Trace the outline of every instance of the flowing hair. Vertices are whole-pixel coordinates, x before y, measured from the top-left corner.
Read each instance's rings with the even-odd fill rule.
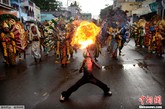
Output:
[[[40,40],[41,35],[39,31],[38,26],[34,24],[31,24],[30,27],[29,36],[29,40],[32,41],[33,40],[32,33],[33,35],[32,31],[32,27],[35,27],[36,29],[37,35],[39,38]]]

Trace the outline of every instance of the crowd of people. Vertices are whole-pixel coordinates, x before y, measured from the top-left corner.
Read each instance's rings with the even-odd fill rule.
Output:
[[[162,19],[158,16],[154,16],[150,21],[147,21],[143,19],[141,19],[134,23],[131,28],[131,35],[135,40],[135,46],[145,48],[147,48],[148,52],[151,53],[155,54],[159,56],[163,56],[161,55],[164,54],[164,49],[165,33],[165,20],[160,20]]]
[[[109,26],[107,30],[108,36],[106,39],[106,42],[108,46],[107,45],[107,49],[108,53],[110,53],[112,58],[117,58],[118,54],[116,53],[119,53],[119,57],[121,55],[121,51],[124,46],[124,44],[129,42],[130,38],[129,25],[123,25],[123,26],[119,28],[115,27],[116,28],[110,27]]]
[[[20,60],[21,57],[22,52],[24,55],[24,59],[26,56],[25,50],[27,46],[28,34],[28,33],[29,32],[25,31],[24,26],[22,23],[15,19],[9,18],[7,19],[5,19],[2,23],[1,21],[0,36],[0,46],[4,59],[3,63],[4,62],[7,65],[15,65],[16,63],[16,57],[19,57]]]
[[[63,67],[70,63],[70,59],[74,56],[72,55],[77,52],[77,47],[71,45],[72,38],[76,29],[81,21],[77,19],[73,19],[67,20],[63,18],[56,18],[49,21],[46,21],[42,23],[29,23],[25,25],[16,19],[8,18],[1,22],[0,35],[1,50],[4,58],[3,62],[7,65],[16,65],[16,57],[19,57],[20,60],[23,53],[26,59],[26,49],[30,44],[31,50],[31,54],[35,62],[37,63],[42,61],[42,56],[48,56],[51,51],[55,54],[55,63],[60,63]],[[107,51],[112,58],[117,58],[118,54],[120,56],[125,43],[128,43],[132,36],[135,40],[135,45],[139,47],[147,47],[149,52],[159,54],[157,55],[162,55],[164,52],[163,46],[164,34],[163,30],[165,30],[165,25],[164,20],[160,20],[156,17],[151,20],[152,21],[148,21],[141,19],[136,22],[131,26],[127,23],[128,24],[121,24],[120,27],[118,22],[116,22],[116,26],[109,26],[107,21],[100,23],[93,21],[96,25],[103,29],[106,24],[106,31],[102,31],[96,36],[96,40],[94,44],[93,50],[94,54],[93,56],[96,62],[101,52],[101,48],[105,45],[107,46]]]
[[[36,23],[32,22],[25,25],[16,19],[11,18],[7,18],[1,22],[1,26],[0,31],[1,29],[0,38],[1,50],[4,58],[3,62],[7,65],[16,65],[16,57],[22,58],[21,57],[23,52],[25,57],[26,55],[26,51],[29,46],[27,45],[30,45],[31,49],[31,54],[34,59],[34,60],[37,64],[38,60],[41,63],[43,54],[48,55],[51,51],[55,51],[56,63],[61,62],[61,65],[64,66],[68,63],[69,63],[69,58],[73,56],[73,50],[74,48],[70,46],[71,37],[73,33],[73,29],[74,29],[71,21],[67,22],[63,19],[52,19],[51,21],[47,21],[40,25]]]
[[[0,31],[1,29],[0,38],[0,46],[4,59],[5,66],[6,65],[12,65],[10,66],[16,65],[16,61],[18,56],[20,60],[21,59],[23,52],[26,59],[26,51],[29,46],[31,49],[31,54],[34,59],[34,63],[35,61],[37,63],[42,61],[42,56],[48,56],[50,52],[55,54],[55,63],[61,63],[61,66],[66,66],[69,62],[70,64],[70,60],[73,56],[74,51],[76,54],[77,50],[77,46],[71,46],[71,41],[75,30],[78,26],[81,21],[74,19],[67,20],[63,18],[56,18],[49,21],[46,21],[41,24],[42,23],[31,22],[27,22],[25,25],[16,19],[11,18],[7,18],[1,22],[1,26]],[[100,50],[101,47],[98,40],[95,42],[100,46],[95,46],[95,60],[97,56],[98,57]]]

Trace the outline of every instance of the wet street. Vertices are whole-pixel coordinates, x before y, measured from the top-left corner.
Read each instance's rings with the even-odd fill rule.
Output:
[[[0,105],[25,105],[25,109],[138,109],[141,104],[140,98],[145,95],[144,105],[160,105],[164,109],[165,107],[165,54],[161,57],[148,53],[144,48],[136,48],[132,40],[122,49],[122,54],[117,60],[110,58],[109,54],[106,52],[106,48],[102,48],[102,54],[98,59],[98,63],[105,66],[105,70],[99,70],[95,67],[93,72],[94,76],[100,80],[105,83],[110,87],[112,92],[112,96],[108,97],[103,96],[103,91],[99,88],[91,84],[87,84],[81,87],[74,93],[70,97],[70,99],[62,103],[59,100],[61,92],[67,89],[82,77],[82,74],[79,73],[79,69],[81,65],[81,61],[83,60],[82,51],[79,50],[77,54],[74,54],[73,59],[71,59],[71,63],[65,68],[61,68],[60,64],[55,63],[55,58],[53,54],[50,54],[48,57],[44,56],[41,63],[36,64],[30,54],[30,50],[28,50],[26,54],[27,56],[26,60],[18,61],[17,66],[13,67],[5,67],[2,62],[3,60],[1,55],[0,58],[1,59],[0,66]],[[161,95],[161,99],[162,105],[159,100],[159,102],[154,101],[154,97]],[[152,102],[148,103],[147,101],[147,97],[153,97]]]

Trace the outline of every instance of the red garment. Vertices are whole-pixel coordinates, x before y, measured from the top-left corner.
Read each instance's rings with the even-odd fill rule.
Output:
[[[91,58],[89,57],[87,57],[84,61],[85,65],[84,66],[84,70],[89,71],[87,72],[92,73],[92,67],[93,63]]]

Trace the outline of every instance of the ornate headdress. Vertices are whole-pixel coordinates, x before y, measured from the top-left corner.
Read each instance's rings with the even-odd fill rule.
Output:
[[[9,27],[5,21],[3,24],[3,28],[9,28]]]

